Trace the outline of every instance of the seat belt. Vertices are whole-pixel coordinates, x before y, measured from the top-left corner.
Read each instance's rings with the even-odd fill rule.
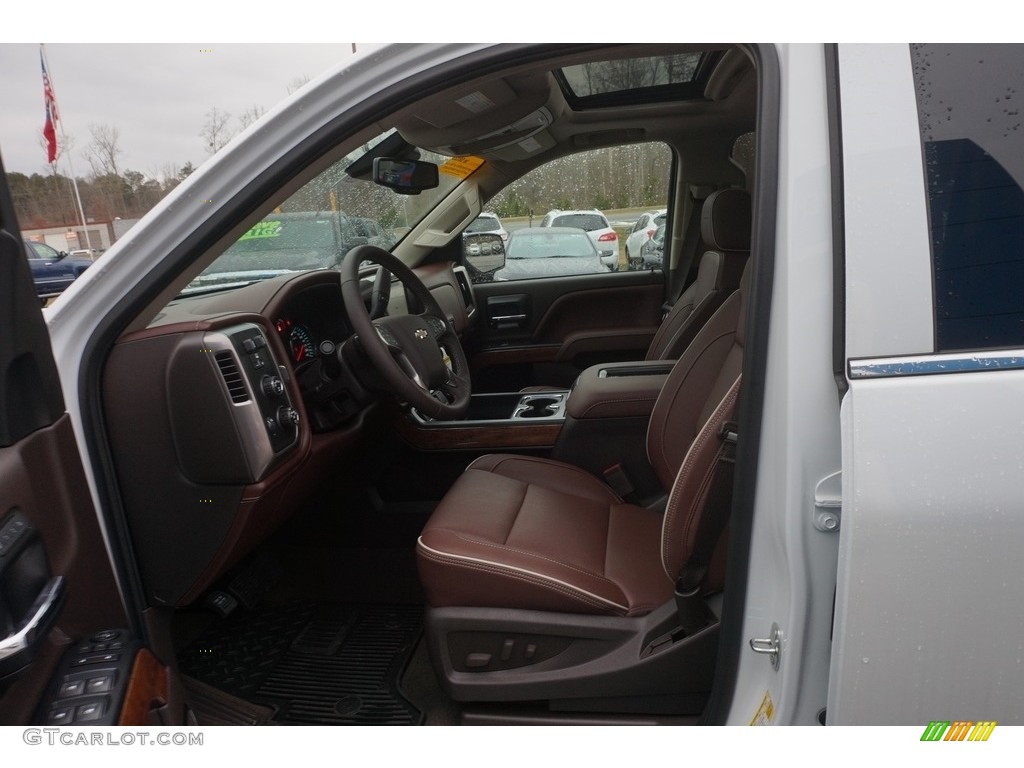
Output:
[[[700,595],[700,591],[716,547],[729,518],[731,510],[736,448],[738,429],[735,422],[727,421],[719,428],[718,439],[723,443],[698,527],[691,555],[682,568],[675,585],[675,592],[680,636],[688,636],[708,625],[712,618]]]
[[[701,237],[701,215],[704,202],[710,194],[715,191],[716,187],[708,185],[688,185],[688,193],[691,203],[691,209],[681,248],[679,261],[671,274],[671,290],[662,308],[663,312],[663,318],[668,315],[684,290],[687,277],[694,261]]]

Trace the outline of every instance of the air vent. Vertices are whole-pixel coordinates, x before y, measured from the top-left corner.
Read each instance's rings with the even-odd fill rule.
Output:
[[[237,404],[248,402],[250,398],[242,374],[237,365],[234,357],[230,351],[222,351],[215,354],[215,358],[223,377],[232,401]]]

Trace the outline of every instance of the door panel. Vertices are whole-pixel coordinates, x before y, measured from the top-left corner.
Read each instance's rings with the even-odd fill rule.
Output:
[[[121,598],[68,416],[41,311],[0,163],[0,725],[87,723],[93,725],[115,724],[121,718],[120,705],[130,687],[153,689],[152,678],[167,680],[168,671],[163,666],[154,674],[148,665],[146,680],[139,681],[133,670],[139,645]],[[131,713],[126,724],[143,724],[154,706],[161,707],[168,696],[133,696],[133,700],[146,699],[146,713]],[[163,710],[166,723],[184,721],[183,707],[174,713]]]
[[[627,272],[621,273],[483,283],[474,285],[474,295],[481,315],[467,350],[473,371],[475,391],[512,391],[533,384],[569,387],[581,370],[596,363],[643,359],[660,322],[664,297],[664,278],[661,272]]]

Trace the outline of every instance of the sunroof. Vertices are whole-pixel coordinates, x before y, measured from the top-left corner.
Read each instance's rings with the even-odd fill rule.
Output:
[[[558,77],[567,98],[579,107],[602,106],[607,104],[696,97],[703,92],[701,84],[706,75],[710,57],[717,57],[717,52],[692,52],[668,55],[608,60],[565,67],[558,71]]]

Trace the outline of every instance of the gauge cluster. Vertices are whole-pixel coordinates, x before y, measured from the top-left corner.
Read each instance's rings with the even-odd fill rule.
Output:
[[[316,285],[299,292],[289,300],[281,314],[273,320],[275,328],[287,348],[292,366],[297,373],[325,354],[323,348],[334,349],[352,334],[344,312],[339,288],[335,285]]]

